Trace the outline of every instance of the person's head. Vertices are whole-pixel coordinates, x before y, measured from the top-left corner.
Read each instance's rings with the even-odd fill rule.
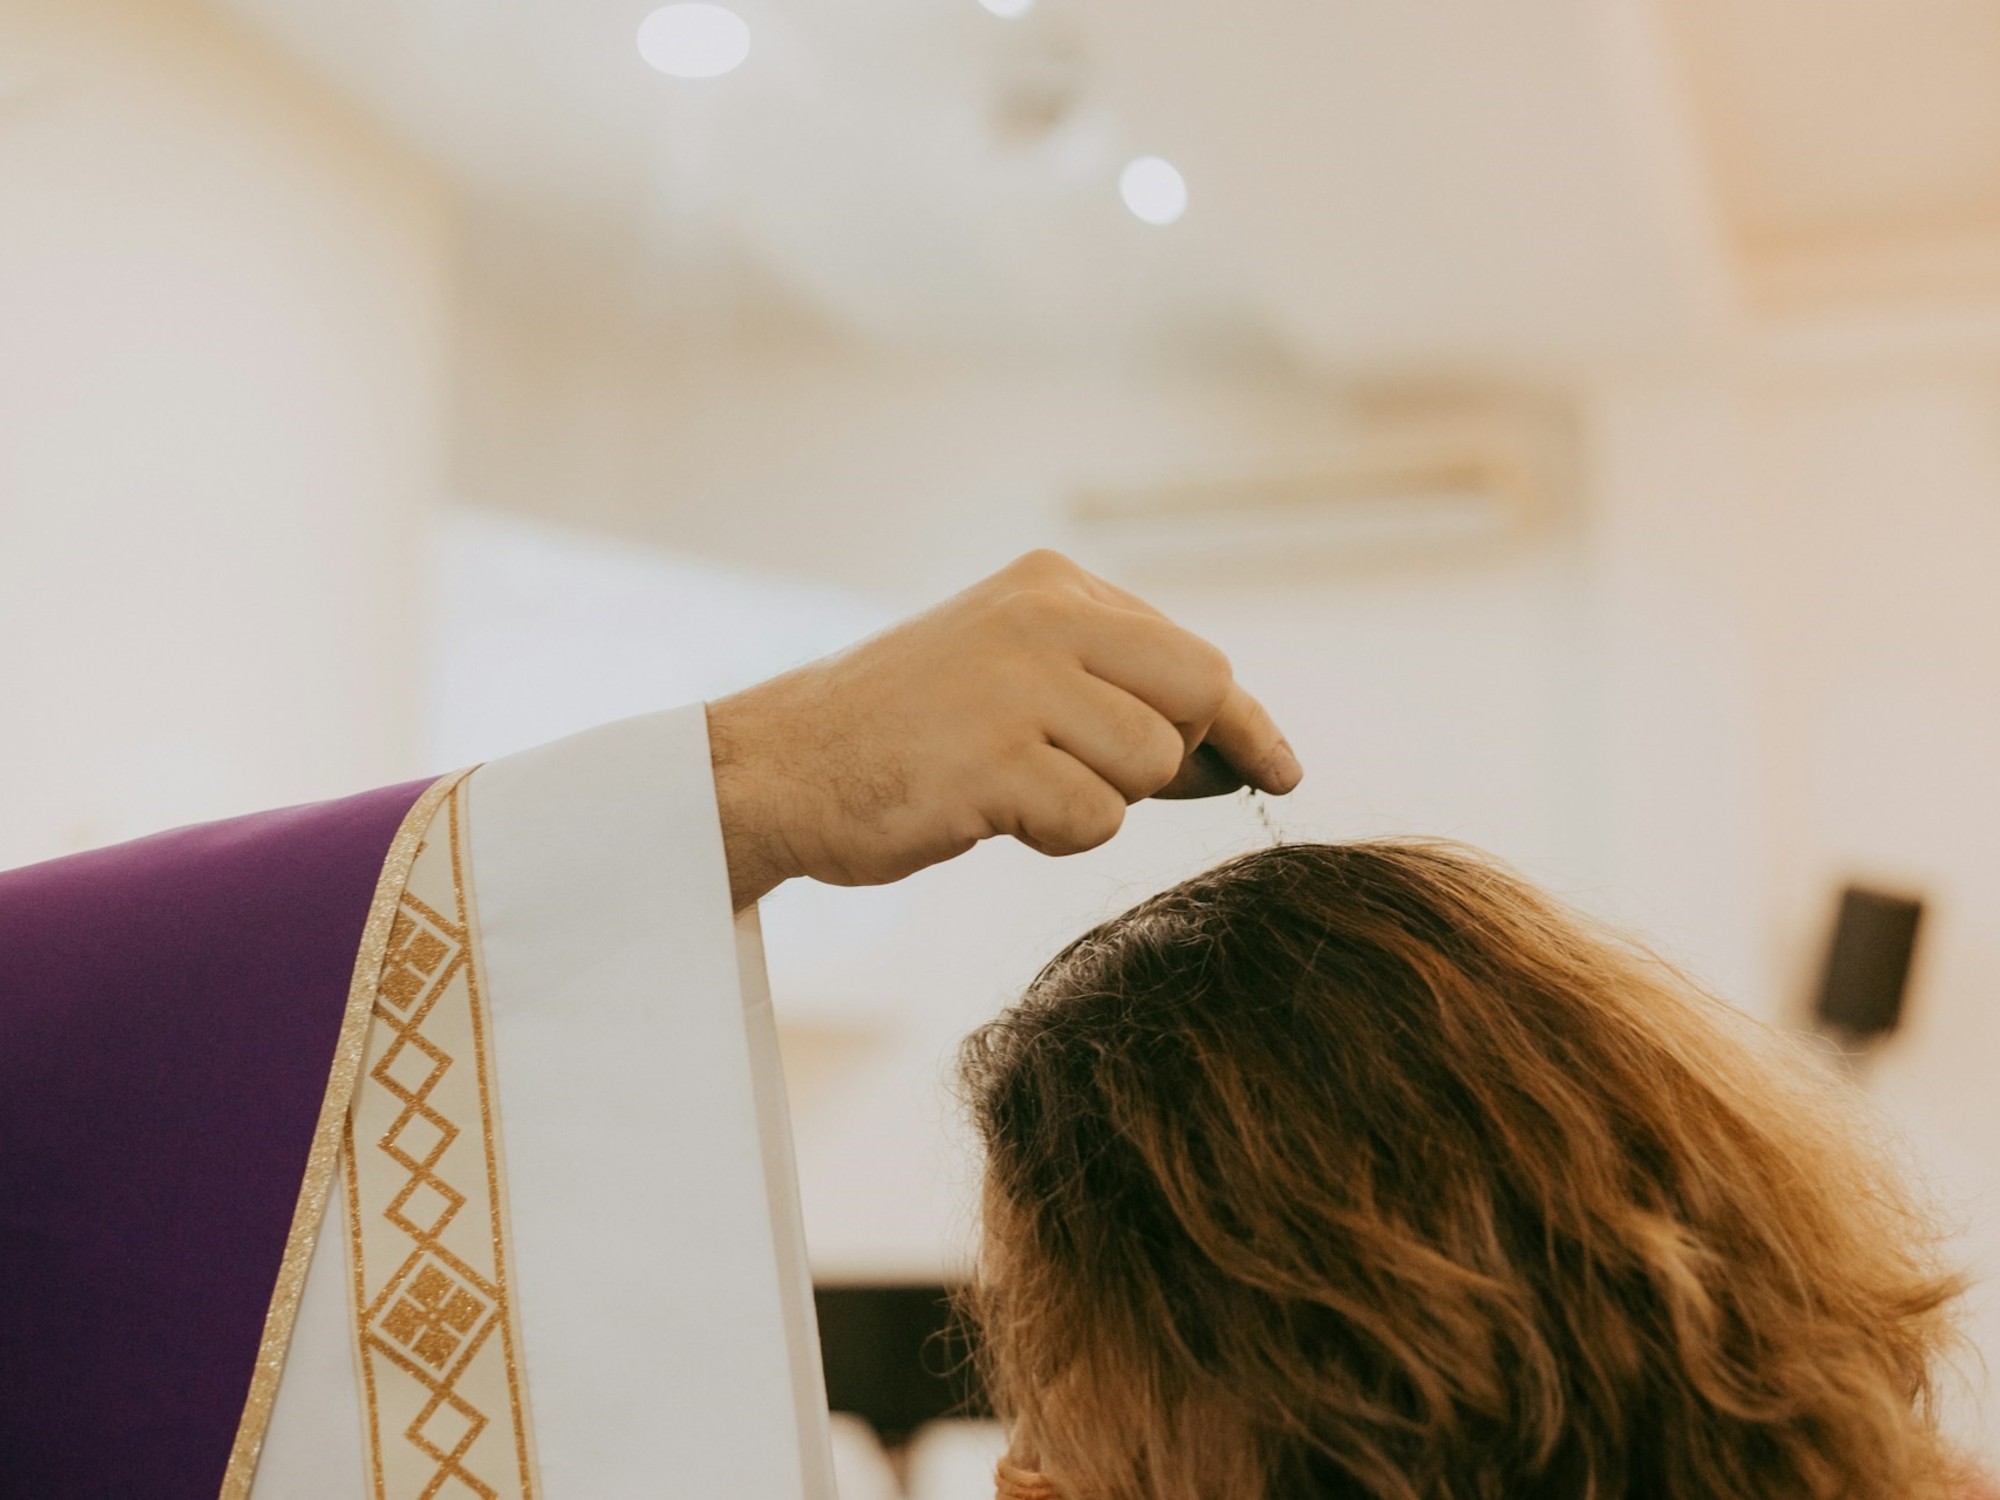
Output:
[[[1400,842],[1286,846],[1234,859],[1090,931],[1048,965],[1019,1004],[966,1042],[962,1069],[987,1155],[984,1246],[973,1296],[991,1391],[1023,1452],[1072,1500],[1275,1500],[1285,1497],[1917,1497],[1946,1481],[1946,1461],[1928,1410],[1956,1281],[1937,1266],[1927,1225],[1812,1071],[1646,954],[1605,936],[1494,864],[1457,847]]]

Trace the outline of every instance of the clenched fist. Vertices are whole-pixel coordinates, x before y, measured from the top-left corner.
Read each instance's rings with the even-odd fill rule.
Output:
[[[932,610],[842,652],[708,705],[711,742],[733,897],[739,910],[794,875],[842,885],[887,884],[1003,833],[1053,856],[1094,848],[1119,831],[1128,804],[1150,796],[1204,796],[1249,785],[1280,795],[1297,785],[1302,771],[1264,708],[1236,685],[1224,654],[1137,599],[1050,551],[1032,553]]]

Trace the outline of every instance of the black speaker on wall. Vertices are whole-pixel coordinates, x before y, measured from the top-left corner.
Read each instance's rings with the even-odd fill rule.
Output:
[[[1923,903],[1915,898],[1850,885],[1842,890],[1815,1011],[1816,1022],[1823,1028],[1853,1043],[1868,1043],[1894,1032],[1902,1022],[1905,995],[1923,915]]]

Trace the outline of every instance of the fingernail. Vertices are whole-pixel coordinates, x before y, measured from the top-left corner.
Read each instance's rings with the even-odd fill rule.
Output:
[[[1303,778],[1303,770],[1288,742],[1281,739],[1264,764],[1263,779],[1268,790],[1277,794],[1287,793],[1296,787]]]

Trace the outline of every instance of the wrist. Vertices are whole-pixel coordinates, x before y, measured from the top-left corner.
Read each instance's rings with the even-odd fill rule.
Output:
[[[755,735],[747,732],[738,698],[726,698],[706,705],[712,771],[734,911],[742,911],[798,872],[772,811],[771,778],[760,766]]]

